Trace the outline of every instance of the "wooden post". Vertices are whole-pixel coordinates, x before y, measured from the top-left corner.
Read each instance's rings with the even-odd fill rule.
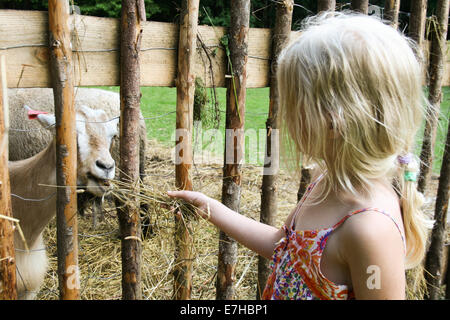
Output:
[[[120,180],[132,185],[135,189],[139,189],[139,127],[140,113],[140,68],[139,57],[142,32],[141,22],[146,20],[144,0],[122,0],[122,6],[120,26],[120,107],[121,111],[120,120]],[[127,203],[118,205],[118,216],[121,238],[122,278],[122,300],[136,300],[142,298],[141,285],[141,232],[139,199],[131,196]],[[139,190],[135,190],[132,194],[138,194]]]
[[[278,170],[279,144],[278,126],[277,124],[278,118],[279,100],[277,79],[276,75],[277,65],[277,60],[281,51],[289,42],[292,24],[293,8],[294,2],[291,0],[285,0],[277,3],[276,16],[272,39],[272,58],[270,80],[270,95],[269,114],[266,123],[267,140],[266,147],[264,169],[262,182],[261,205],[260,221],[270,225],[274,225],[277,212],[277,199],[276,184],[277,172],[272,170]],[[258,274],[257,299],[260,299],[270,272],[269,262],[265,257],[258,256]]]
[[[420,156],[421,163],[420,170],[420,175],[418,181],[418,190],[424,194],[432,172],[432,168],[437,125],[442,97],[442,86],[444,74],[444,67],[446,56],[447,45],[446,41],[448,25],[449,9],[449,0],[438,0],[436,11],[436,18],[431,25],[431,40],[429,74],[429,94],[428,99],[432,107],[428,111],[425,127],[421,153]]]
[[[317,12],[319,13],[325,11],[335,11],[336,4],[336,0],[318,0],[317,3]]]
[[[48,4],[49,20],[49,31],[50,63],[53,86],[56,124],[56,165],[57,185],[61,186],[57,190],[57,241],[58,269],[60,298],[66,300],[79,299],[78,243],[77,238],[78,229],[77,220],[77,196],[76,192],[77,178],[77,149],[73,83],[74,78],[73,74],[71,40],[69,25],[69,4],[67,0],[50,0]]]
[[[364,14],[368,14],[368,10],[369,0],[352,0],[351,3],[351,10],[353,10]]]
[[[384,11],[384,19],[390,21],[390,25],[397,30],[398,26],[398,20],[400,5],[400,0],[385,0]]]
[[[304,194],[307,188],[311,181],[311,175],[310,171],[307,167],[303,166],[302,165],[301,172],[301,179],[298,192],[297,193],[297,201],[300,201]]]
[[[13,300],[17,299],[16,279],[16,269],[14,245],[14,222],[7,218],[12,218],[10,187],[8,164],[8,133],[9,125],[8,121],[9,113],[7,94],[6,71],[5,55],[0,55],[0,216],[0,244],[0,300]]]
[[[411,0],[411,5],[409,23],[409,27],[408,36],[414,40],[415,40],[419,47],[422,48],[424,39],[425,29],[426,16],[427,6],[427,0]]]
[[[250,11],[250,0],[232,0],[231,4],[229,36],[228,45],[225,49],[229,48],[228,63],[228,70],[231,75],[227,82],[226,132],[222,195],[222,203],[234,211],[239,211],[241,187],[241,168],[244,157],[244,128],[247,72],[248,50],[248,38]],[[218,270],[216,288],[216,299],[223,300],[233,299],[234,293],[235,271],[237,255],[237,245],[235,241],[224,233],[220,231],[219,243]]]
[[[440,174],[436,201],[434,218],[435,222],[431,235],[430,245],[425,260],[425,279],[427,280],[428,288],[428,293],[427,298],[434,300],[440,299],[440,294],[441,276],[440,272],[443,264],[443,248],[446,237],[446,225],[449,197],[450,175],[450,122],[449,120],[447,136]]]
[[[450,300],[450,263],[449,265],[450,259],[450,246],[448,243],[447,246],[447,265],[445,277],[445,286],[446,284],[445,298],[446,300]],[[448,207],[448,203],[447,201],[447,205]]]
[[[176,176],[176,188],[183,190],[192,190],[192,182],[190,178],[190,170],[192,162],[192,143],[193,111],[195,84],[195,78],[194,73],[196,48],[199,0],[182,0],[180,20],[180,33],[178,51],[178,73],[176,82],[177,86],[176,139],[176,164],[175,168]],[[192,287],[192,266],[193,254],[192,227],[189,215],[179,211],[175,216],[175,266],[173,271],[174,275],[174,298],[178,300],[183,300],[190,299]]]

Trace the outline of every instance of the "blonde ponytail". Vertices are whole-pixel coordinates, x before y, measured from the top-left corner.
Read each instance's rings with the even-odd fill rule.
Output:
[[[411,153],[404,156],[399,156],[399,168],[397,176],[394,180],[398,190],[402,211],[406,242],[406,269],[414,268],[419,265],[424,257],[428,231],[432,228],[434,221],[427,218],[423,212],[422,207],[424,203],[424,197],[422,193],[417,190],[417,178],[419,171],[419,161]]]

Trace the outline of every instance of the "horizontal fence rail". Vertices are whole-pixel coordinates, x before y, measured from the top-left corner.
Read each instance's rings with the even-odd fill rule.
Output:
[[[0,10],[0,51],[5,51],[8,59],[8,87],[52,87],[49,71],[49,51],[47,43],[48,35],[48,12],[32,11]],[[70,22],[72,38],[75,86],[119,86],[119,19],[77,15],[71,15]],[[177,24],[148,21],[143,23],[143,32],[140,56],[141,64],[141,86],[152,86],[175,87],[178,39],[179,28]],[[228,29],[221,27],[198,26],[198,37],[194,71],[195,76],[202,77],[206,86],[225,87],[226,71],[226,55],[221,44],[221,39]],[[250,28],[249,32],[247,88],[268,87],[271,55],[271,29]],[[450,50],[447,57],[443,86],[450,86]],[[300,33],[293,30],[291,34],[291,41],[299,37]]]
[[[47,45],[48,33],[47,26],[48,16],[47,12],[32,11],[0,10],[0,51],[5,50],[8,56],[9,66],[8,71],[9,87],[51,87],[51,78],[48,70],[49,56]],[[70,25],[72,33],[72,39],[76,85],[81,86],[92,86],[97,85],[112,86],[119,85],[119,19],[106,18],[78,15],[72,15]],[[141,61],[141,86],[175,86],[179,26],[175,24],[159,22],[143,22],[143,33],[140,57]],[[226,32],[226,28],[220,27],[198,26],[197,51],[194,70],[196,76],[202,77],[206,86],[213,86],[209,69],[213,70],[214,86],[225,87],[226,56],[220,41]],[[271,30],[255,28],[250,30],[249,53],[249,87],[267,87],[270,61]],[[291,37],[296,38],[299,33],[294,31]]]

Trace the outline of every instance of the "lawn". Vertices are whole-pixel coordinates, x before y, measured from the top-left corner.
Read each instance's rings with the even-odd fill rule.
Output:
[[[170,146],[174,145],[175,114],[176,106],[176,88],[158,87],[141,87],[142,94],[141,105],[143,114],[146,119],[148,137],[156,140],[165,145]],[[255,158],[258,165],[262,164],[265,141],[264,137],[265,123],[267,116],[269,101],[269,88],[259,88],[255,89],[247,89],[246,109],[245,120],[246,144],[246,163],[254,163]],[[221,112],[219,131],[221,135],[210,134],[218,131],[212,131],[211,128],[202,128],[196,127],[202,134],[197,136],[197,150],[200,150],[198,146],[201,143],[203,150],[207,150],[219,156],[223,155],[223,139],[219,136],[224,136],[226,100],[226,89],[218,88],[218,99]],[[447,131],[448,121],[450,110],[450,87],[443,87],[444,97],[441,107],[441,112],[439,124],[437,132],[437,140],[435,148],[435,160],[433,164],[433,173],[438,174],[440,169]],[[416,153],[420,152],[421,140],[421,135],[423,135],[423,127],[419,132]],[[101,87],[105,89],[118,92],[119,87]],[[209,97],[211,98],[211,92],[208,90]]]

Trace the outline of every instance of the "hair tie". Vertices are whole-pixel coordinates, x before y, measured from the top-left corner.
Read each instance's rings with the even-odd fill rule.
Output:
[[[407,153],[406,155],[400,156],[397,157],[399,163],[406,166],[404,173],[404,179],[405,181],[416,182],[418,173],[417,172],[418,170],[417,163],[412,153]]]
[[[412,160],[413,158],[413,154],[411,153],[407,153],[406,155],[402,156],[398,156],[397,158],[399,163],[403,165],[405,165],[409,164]]]
[[[407,171],[404,172],[404,177],[405,181],[407,181],[416,182],[417,180],[417,172]]]

